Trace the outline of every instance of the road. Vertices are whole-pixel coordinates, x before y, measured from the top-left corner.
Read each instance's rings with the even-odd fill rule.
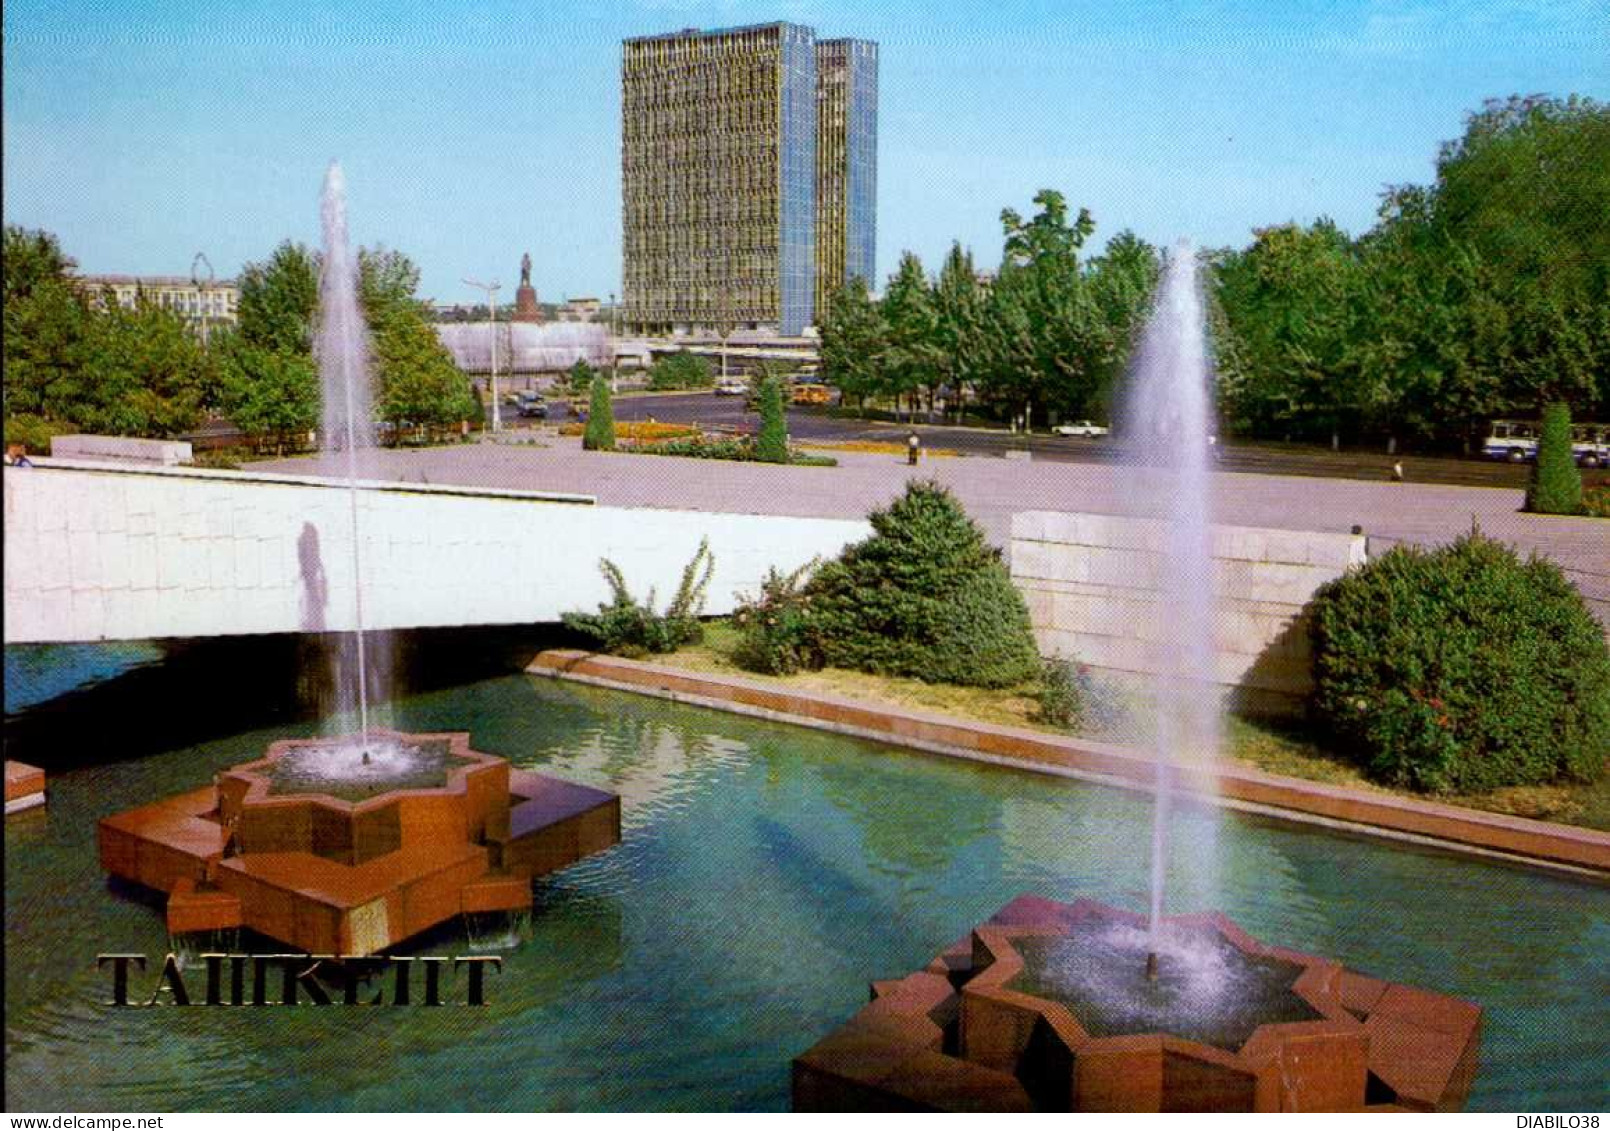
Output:
[[[1108,438],[1070,438],[1041,433],[1026,435],[1000,430],[919,423],[914,426],[831,415],[826,408],[790,406],[787,413],[791,438],[808,443],[878,442],[904,445],[910,432],[916,431],[924,447],[946,449],[972,456],[1000,456],[1009,451],[1029,451],[1034,461],[1113,464],[1122,457],[1118,443]],[[1401,458],[1407,481],[1490,487],[1524,487],[1527,467],[1476,459],[1413,455],[1392,458],[1383,452],[1333,451],[1297,444],[1230,442],[1217,445],[1217,465],[1223,471],[1389,481],[1394,458]],[[617,397],[613,408],[617,421],[659,420],[753,431],[758,425],[757,415],[745,409],[742,398],[701,392]],[[504,425],[509,427],[511,410],[506,410]],[[555,416],[558,423],[569,417]]]

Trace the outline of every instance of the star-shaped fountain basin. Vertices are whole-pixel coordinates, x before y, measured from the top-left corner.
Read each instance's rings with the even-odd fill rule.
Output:
[[[1152,945],[1145,918],[1088,901],[1063,907],[1055,922],[981,926],[973,934],[973,977],[962,990],[964,1054],[975,1063],[1019,1072],[1044,1105],[1077,1110],[1269,1110],[1283,1107],[1325,1111],[1357,1106],[1366,1092],[1370,1039],[1363,1024],[1343,1006],[1337,991],[1342,968],[1335,962],[1260,944],[1221,915],[1180,916],[1165,920],[1157,943],[1158,977],[1148,978],[1146,960]]]
[[[358,865],[408,846],[482,843],[508,834],[510,769],[506,760],[471,750],[467,733],[413,734],[371,729],[360,743],[355,736],[332,739],[283,740],[272,744],[263,759],[224,771],[218,782],[219,815],[240,856],[303,851],[339,863]]]

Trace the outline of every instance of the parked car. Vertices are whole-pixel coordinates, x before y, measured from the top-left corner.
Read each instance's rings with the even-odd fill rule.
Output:
[[[520,417],[525,418],[546,419],[548,415],[548,405],[538,396],[531,394],[523,394],[518,401],[518,413]]]
[[[1061,423],[1052,428],[1053,433],[1061,436],[1100,437],[1109,435],[1109,429],[1087,420]]]
[[[714,388],[715,396],[744,396],[748,391],[748,384],[744,381],[731,378],[718,382]]]

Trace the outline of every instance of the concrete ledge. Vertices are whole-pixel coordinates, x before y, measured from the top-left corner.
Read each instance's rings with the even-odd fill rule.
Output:
[[[552,650],[541,653],[526,670],[531,674],[578,681],[884,741],[933,752],[1038,771],[1079,776],[1146,791],[1151,789],[1155,766],[1150,756],[1133,748],[904,710],[802,691],[786,690],[742,678],[713,675],[578,651]],[[1183,770],[1176,777],[1176,785],[1201,797],[1280,816],[1540,864],[1566,867],[1610,879],[1610,833],[1279,776],[1221,761],[1211,772]]]
[[[99,435],[74,434],[56,436],[51,439],[51,455],[66,458],[101,459],[170,466],[189,461],[192,457],[192,445],[188,442]]]

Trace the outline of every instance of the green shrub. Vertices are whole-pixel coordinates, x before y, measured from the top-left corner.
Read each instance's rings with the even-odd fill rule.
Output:
[[[1541,435],[1527,490],[1525,509],[1532,512],[1550,514],[1576,514],[1582,510],[1582,484],[1572,445],[1569,408],[1563,402],[1547,405],[1543,413]]]
[[[654,390],[667,390],[708,388],[714,384],[714,369],[705,358],[683,351],[661,355],[654,363],[649,374],[649,387]]]
[[[578,396],[589,391],[593,382],[598,375],[596,371],[583,359],[578,358],[568,372],[567,381],[571,393]]]
[[[773,675],[789,675],[801,670],[814,670],[823,667],[823,659],[811,618],[810,598],[802,591],[802,579],[819,563],[816,558],[794,571],[784,575],[773,568],[769,570],[757,599],[741,601],[733,620],[741,635],[733,654],[734,661],[744,669]]]
[[[52,436],[70,434],[79,430],[68,422],[51,420],[34,414],[19,413],[4,418],[4,440],[6,444],[20,443],[24,445],[28,453],[34,455],[49,455]]]
[[[584,450],[609,450],[615,447],[614,426],[611,393],[608,381],[600,374],[593,379],[588,419],[583,437]]]
[[[1584,487],[1583,492],[1581,513],[1587,516],[1602,518],[1610,518],[1610,485],[1605,486]]]
[[[785,414],[781,384],[776,378],[768,377],[761,382],[759,404],[760,426],[756,443],[756,459],[762,462],[775,463],[789,463]]]
[[[700,546],[684,570],[676,593],[663,614],[654,613],[654,591],[641,603],[631,596],[620,570],[609,558],[600,560],[600,568],[611,590],[611,601],[600,605],[598,614],[571,612],[562,614],[563,624],[596,640],[600,651],[630,658],[672,652],[684,644],[696,642],[703,636],[700,620],[714,563],[706,540],[701,540]]]
[[[951,494],[936,482],[912,482],[899,500],[869,517],[875,533],[820,568],[806,587],[825,661],[835,666],[962,685],[1007,688],[1036,675],[1040,665],[1025,605],[999,556]]]
[[[1429,550],[1401,546],[1319,589],[1314,600],[1311,627],[1315,684],[1312,703],[1319,720],[1371,777],[1390,785],[1432,792],[1473,792],[1562,779],[1590,780],[1602,773],[1610,739],[1610,657],[1601,628],[1556,564],[1535,557],[1523,563],[1513,550],[1474,531],[1451,545]]]
[[[1073,730],[1082,722],[1085,708],[1084,680],[1077,664],[1059,656],[1045,659],[1042,665],[1034,721],[1050,726]]]

